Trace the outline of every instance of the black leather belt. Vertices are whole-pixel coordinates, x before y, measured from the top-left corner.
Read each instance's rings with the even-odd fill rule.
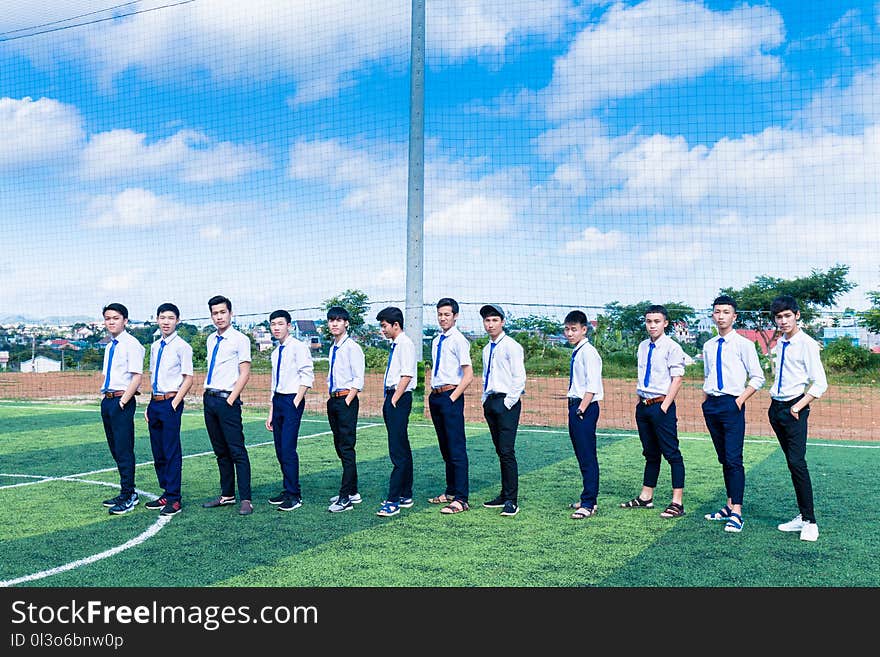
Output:
[[[227,398],[231,395],[231,391],[211,389],[206,389],[204,395],[211,396],[223,398]]]

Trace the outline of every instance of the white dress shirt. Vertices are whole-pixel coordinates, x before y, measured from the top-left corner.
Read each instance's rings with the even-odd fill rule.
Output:
[[[772,398],[781,401],[787,401],[806,393],[816,398],[822,397],[828,386],[825,371],[820,358],[820,348],[817,342],[800,329],[787,341],[783,336],[778,340],[773,350],[775,361],[775,373],[774,382],[770,392]],[[784,348],[784,363],[782,358]]]
[[[721,346],[721,370],[723,389],[718,389],[717,359],[719,342],[722,336],[716,336],[706,342],[703,347],[704,381],[703,390],[707,395],[718,396],[725,394],[739,397],[748,385],[757,390],[764,385],[765,379],[755,346],[752,342],[735,331],[730,331],[723,339]]]
[[[205,388],[226,391],[232,391],[239,377],[239,363],[251,361],[251,346],[249,338],[230,325],[223,334],[214,362],[213,369],[211,369],[212,356],[218,337],[216,330],[206,340],[207,362],[211,376],[209,384],[206,375]]]
[[[462,366],[471,366],[470,349],[470,343],[458,329],[454,326],[447,331],[434,337],[432,344],[432,359],[433,367],[431,381],[431,387],[435,388],[445,385],[458,385],[463,377]],[[442,346],[438,368],[437,350],[441,336],[445,336]]]
[[[328,384],[329,392],[348,389],[363,390],[364,383],[365,363],[364,353],[359,344],[346,334],[339,343],[335,343],[330,349],[330,357],[331,369],[328,373]],[[332,388],[329,387],[332,379]]]
[[[581,400],[588,393],[593,393],[592,401],[597,402],[602,400],[604,396],[604,390],[602,378],[602,359],[595,347],[585,338],[576,345],[571,358],[571,382],[566,397]]]
[[[524,391],[526,382],[526,373],[524,365],[524,351],[521,345],[515,340],[502,332],[495,341],[491,341],[485,345],[482,353],[483,367],[483,384],[482,402],[485,402],[489,394],[498,393],[505,393],[504,404],[508,409],[512,408],[519,400]]]
[[[683,376],[685,371],[685,354],[680,345],[665,334],[657,338],[651,359],[651,372],[648,385],[644,385],[649,352],[650,338],[643,340],[638,347],[638,370],[637,393],[641,398],[651,398],[667,394],[671,385],[673,376]]]
[[[312,387],[314,376],[313,361],[309,347],[295,337],[288,335],[284,342],[274,349],[270,357],[272,368],[272,375],[270,396],[275,393],[282,394],[297,394],[301,386]],[[280,371],[279,368],[279,356],[280,358]]]
[[[165,394],[178,391],[183,383],[184,375],[193,376],[193,351],[191,346],[175,332],[170,335],[155,341],[151,344],[150,367],[150,386],[152,391],[155,381],[155,394]],[[158,378],[157,375],[157,360],[160,349],[163,353],[158,363]],[[166,343],[162,350],[162,341]]]
[[[396,388],[402,376],[407,376],[411,377],[404,392],[413,390],[417,384],[417,356],[414,342],[402,331],[392,342],[393,350],[390,356],[390,360],[387,365],[383,383],[384,388]]]
[[[110,368],[110,376],[108,385],[102,387],[102,391],[125,391],[131,381],[133,374],[142,374],[145,349],[136,338],[124,330],[115,338],[117,342],[114,349],[112,340],[106,345],[102,370],[103,377],[102,384],[106,379],[111,350],[113,354],[113,359]]]

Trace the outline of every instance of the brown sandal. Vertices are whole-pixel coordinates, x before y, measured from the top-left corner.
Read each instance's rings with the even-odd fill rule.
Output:
[[[679,517],[685,515],[685,513],[683,505],[674,502],[670,502],[670,503],[663,512],[660,513],[660,516],[664,518],[674,518]]]
[[[444,514],[454,514],[469,510],[469,506],[468,503],[460,500],[454,500],[446,506],[440,509],[440,512]]]
[[[448,504],[454,501],[454,497],[448,496],[445,493],[428,499],[428,502],[432,504]]]

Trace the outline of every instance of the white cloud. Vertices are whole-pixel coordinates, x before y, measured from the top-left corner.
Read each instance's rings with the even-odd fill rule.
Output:
[[[791,124],[805,130],[819,131],[862,132],[865,126],[880,123],[880,105],[876,102],[880,94],[880,64],[876,64],[870,68],[855,75],[849,85],[841,86],[839,79],[833,79],[827,83],[822,91],[816,95],[805,109],[795,115]]]
[[[701,3],[682,0],[648,0],[632,6],[617,2],[598,21],[578,34],[567,53],[555,60],[552,83],[541,92],[549,116],[559,119],[584,115],[603,100],[632,96],[660,84],[695,78],[722,64],[739,63],[745,72],[767,76],[779,72],[779,61],[767,51],[783,43],[784,36],[782,18],[770,7],[742,5],[728,11],[712,12]]]
[[[36,164],[65,163],[74,157],[84,136],[81,117],[76,109],[52,99],[42,98],[35,101],[28,97],[17,99],[6,97],[0,99],[0,167],[18,166]]]
[[[81,156],[81,176],[87,179],[120,178],[155,175],[166,176],[175,175],[188,182],[205,183],[220,181],[233,181],[250,172],[268,168],[271,163],[253,147],[213,141],[198,131],[182,130],[167,138],[148,144],[146,135],[126,129],[119,129],[93,135]]]
[[[625,235],[619,231],[613,230],[604,233],[597,228],[591,226],[583,230],[578,239],[566,242],[565,247],[565,252],[569,254],[589,254],[618,249],[625,239]]]
[[[106,292],[119,293],[133,291],[138,289],[146,279],[146,276],[149,270],[144,268],[132,268],[114,268],[113,272],[101,277],[100,282],[100,288]]]
[[[506,199],[479,195],[468,197],[448,204],[428,214],[425,223],[425,233],[449,236],[472,235],[485,235],[500,231],[512,223],[514,214]]]
[[[154,225],[175,222],[185,222],[204,219],[212,214],[207,208],[187,206],[165,196],[159,196],[148,190],[137,188],[131,188],[114,195],[102,195],[92,200],[87,212],[87,224],[96,227],[125,227],[148,228]]]

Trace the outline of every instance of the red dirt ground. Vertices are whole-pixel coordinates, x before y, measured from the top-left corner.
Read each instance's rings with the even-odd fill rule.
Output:
[[[810,437],[833,440],[880,441],[880,417],[875,409],[880,408],[880,388],[873,386],[831,386],[822,399],[814,404],[810,418]],[[88,401],[96,399],[101,382],[100,372],[28,373],[8,372],[0,375],[0,398],[54,401]],[[523,402],[522,425],[561,426],[566,423],[567,411],[564,397],[568,379],[560,377],[534,377],[529,379]],[[605,399],[601,403],[600,428],[634,429],[635,382],[626,380],[605,380]],[[685,432],[707,433],[700,409],[701,391],[698,382],[686,382],[677,399],[679,430]],[[766,414],[769,396],[765,387],[747,405],[747,431],[749,435],[773,436]],[[361,415],[366,416],[381,416],[381,373],[368,373],[364,391],[361,395]],[[254,408],[265,407],[269,398],[270,374],[254,373],[243,395],[245,405]],[[307,411],[319,413],[324,411],[326,382],[323,374],[317,373],[314,386],[307,396]],[[470,422],[483,422],[477,381],[466,395],[466,419]],[[196,372],[194,390],[198,392],[187,399],[188,405],[199,405],[204,373]]]

